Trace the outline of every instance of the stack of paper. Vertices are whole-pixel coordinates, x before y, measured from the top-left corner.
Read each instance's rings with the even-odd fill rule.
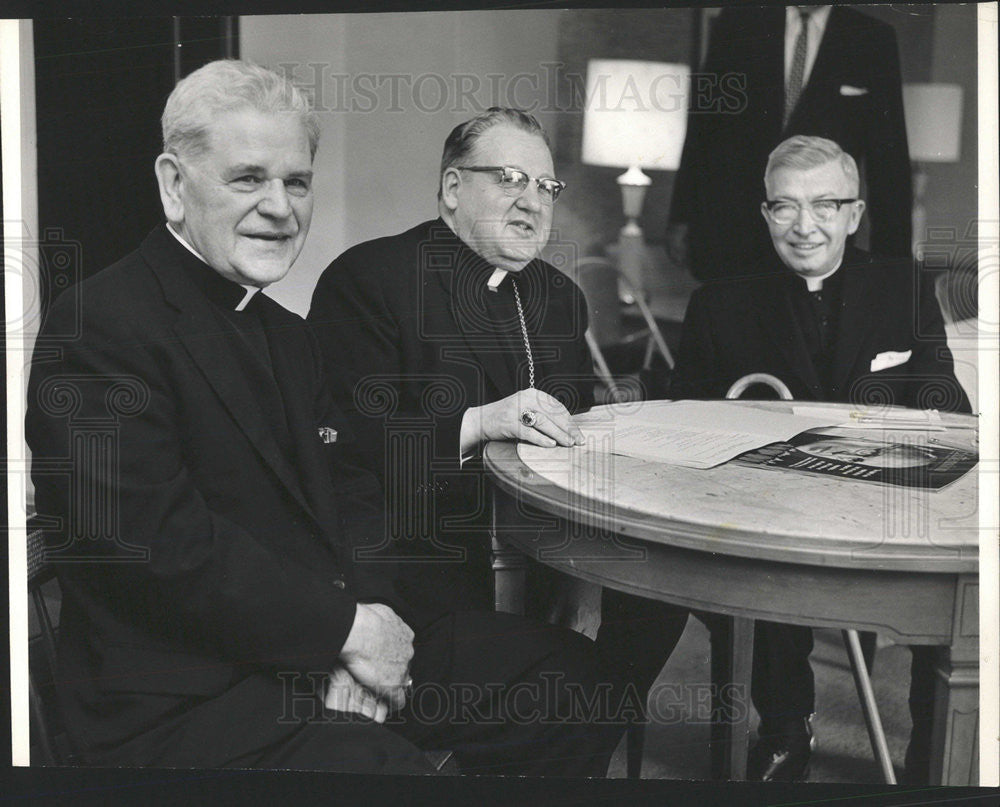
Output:
[[[730,402],[712,401],[681,401],[677,402],[652,402],[648,405],[596,409],[574,420],[587,439],[587,447],[591,450],[630,456],[646,460],[697,468],[709,468],[727,461],[742,453],[768,444],[785,440],[808,429],[833,425],[844,420],[843,412],[837,412],[834,417],[774,412]]]

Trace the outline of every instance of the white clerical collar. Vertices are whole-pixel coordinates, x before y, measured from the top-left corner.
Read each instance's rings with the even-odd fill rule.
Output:
[[[172,225],[168,222],[167,227],[168,232],[182,245],[192,254],[205,264],[210,266],[203,256],[184,238],[174,230]],[[243,311],[252,298],[260,289],[259,287],[243,284],[239,284],[246,292],[243,298],[237,305],[234,310],[239,311]]]
[[[839,262],[836,267],[824,275],[816,277],[803,277],[806,283],[808,291],[813,292],[821,291],[823,286],[823,281],[834,274],[840,268],[841,264]]]
[[[497,292],[499,286],[503,281],[509,272],[507,270],[500,268],[495,268],[487,282],[488,289],[493,292]]]

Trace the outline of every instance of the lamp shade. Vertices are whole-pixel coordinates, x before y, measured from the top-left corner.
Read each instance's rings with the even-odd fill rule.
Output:
[[[688,65],[629,60],[590,60],[588,64],[583,131],[582,161],[586,164],[612,167],[674,170],[678,168],[686,131],[688,96],[690,73]]]
[[[957,162],[960,157],[961,123],[963,94],[960,85],[927,83],[923,84],[906,84],[903,88],[903,97],[907,136],[911,160],[926,162]]]

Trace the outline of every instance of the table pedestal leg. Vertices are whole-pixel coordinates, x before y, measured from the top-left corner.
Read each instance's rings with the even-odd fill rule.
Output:
[[[979,703],[978,582],[975,576],[961,576],[957,589],[953,641],[950,648],[939,648],[935,660],[935,703],[931,753],[930,784],[959,785],[977,785],[979,781]]]
[[[754,620],[747,618],[722,616],[710,620],[711,642],[711,668],[713,699],[711,735],[711,778],[719,780],[745,780],[746,772],[750,718],[750,686],[753,650]]]
[[[497,537],[496,491],[492,490],[490,494],[492,511],[490,531],[492,550],[492,567],[494,575],[494,610],[521,615],[525,613],[525,581],[526,559],[521,551],[506,546]]]

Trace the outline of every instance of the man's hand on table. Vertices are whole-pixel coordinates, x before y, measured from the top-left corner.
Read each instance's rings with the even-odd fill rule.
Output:
[[[414,632],[388,605],[377,603],[358,603],[354,623],[340,653],[340,659],[344,669],[360,685],[368,690],[391,709],[401,709],[405,704],[409,682],[409,665],[414,653],[413,644]]]
[[[461,428],[461,452],[463,457],[479,443],[491,440],[520,440],[545,447],[581,445],[585,442],[583,435],[572,422],[570,413],[556,398],[540,390],[528,388],[493,403],[468,409],[463,418]],[[533,413],[535,422],[533,426],[524,424],[521,416],[526,412]]]

